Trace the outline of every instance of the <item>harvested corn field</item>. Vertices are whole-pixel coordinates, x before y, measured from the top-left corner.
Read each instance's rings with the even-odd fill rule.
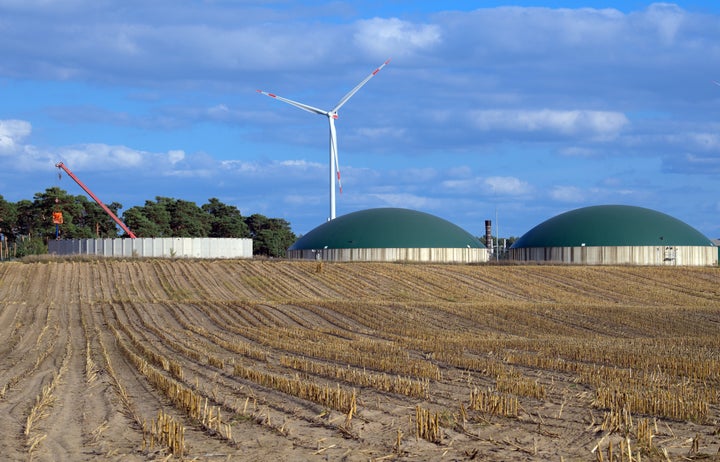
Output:
[[[552,460],[561,461],[720,460],[720,270],[712,268],[362,264],[269,261],[111,260],[99,259],[0,264],[0,362],[0,452],[6,460],[267,460],[386,460]]]

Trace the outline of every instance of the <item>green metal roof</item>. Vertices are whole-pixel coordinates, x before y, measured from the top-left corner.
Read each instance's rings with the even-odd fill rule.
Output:
[[[468,232],[448,221],[426,213],[400,208],[379,208],[359,211],[338,217],[315,228],[303,236],[292,245],[288,250],[304,250],[330,248],[336,249],[345,248],[484,248],[483,244]]]
[[[598,246],[637,246],[660,245],[687,246],[712,246],[710,240],[693,228],[683,222],[668,215],[642,207],[619,205],[603,205],[581,208],[558,215],[534,227],[514,243],[511,248],[553,247]]]

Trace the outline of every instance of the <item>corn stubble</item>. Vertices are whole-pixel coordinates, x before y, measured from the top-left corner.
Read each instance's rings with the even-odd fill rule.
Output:
[[[518,287],[509,286],[506,278],[494,276],[497,286],[481,285],[483,292],[475,292],[473,268],[452,266],[425,268],[409,265],[402,270],[412,276],[401,281],[392,273],[398,268],[385,266],[375,278],[387,278],[408,289],[392,290],[398,297],[373,298],[347,294],[347,298],[329,301],[317,297],[312,283],[307,282],[310,291],[302,295],[300,286],[256,275],[248,278],[253,290],[268,296],[261,304],[250,300],[235,304],[211,300],[197,307],[224,330],[217,334],[176,317],[187,330],[196,333],[208,350],[220,348],[236,356],[231,360],[234,376],[347,414],[349,420],[357,411],[356,388],[396,394],[433,403],[433,383],[443,383],[442,368],[461,368],[473,377],[468,401],[456,403],[463,429],[471,422],[487,423],[494,419],[517,419],[529,406],[549,399],[553,374],[566,374],[595,391],[592,407],[602,412],[601,432],[623,436],[595,451],[596,456],[612,460],[635,460],[633,454],[660,455],[647,419],[653,418],[707,423],[712,405],[717,405],[720,362],[712,352],[720,343],[717,338],[688,331],[675,332],[667,336],[625,336],[620,330],[631,329],[644,332],[669,312],[667,302],[679,302],[661,290],[643,295],[653,308],[599,306],[596,302],[610,292],[634,305],[640,294],[617,283],[621,279],[637,279],[641,287],[647,288],[643,272],[625,268],[602,288],[592,270],[570,273],[566,268],[529,270],[542,284],[526,277]],[[418,404],[414,412],[415,437],[441,445],[443,425],[456,426]],[[324,327],[276,324],[274,312],[281,311],[302,325],[303,319],[294,314],[293,305],[329,323]],[[355,290],[332,265],[325,265],[313,275],[348,292]],[[475,334],[441,324],[446,316],[469,320],[477,329]],[[659,289],[674,277],[671,272],[652,273]],[[209,364],[222,369],[227,363],[206,352]],[[268,372],[273,357],[285,372]],[[702,310],[710,300],[688,296]],[[300,266],[288,265],[282,272],[296,276]],[[400,452],[402,430],[398,428],[395,449]],[[507,301],[517,295],[539,302]],[[556,284],[559,279],[570,277],[572,285]],[[527,377],[528,367],[542,373]],[[231,341],[223,332],[235,333],[238,337]],[[473,295],[485,303],[471,302]],[[604,323],[596,314],[608,315]]]
[[[406,415],[389,426],[385,444],[399,457],[409,443],[401,438],[407,434],[445,448],[450,434],[477,437],[484,426],[521,419],[543,421],[539,409],[569,397],[589,414],[588,439],[598,439],[589,456],[601,461],[665,460],[671,445],[659,440],[658,421],[668,428],[678,421],[710,426],[719,419],[720,383],[720,337],[712,326],[717,322],[717,273],[647,268],[490,267],[455,265],[341,265],[294,262],[234,262],[213,273],[207,263],[195,274],[192,262],[153,261],[145,290],[106,284],[100,288],[104,331],[138,375],[162,395],[168,406],[153,416],[141,415],[113,368],[112,357],[97,324],[93,328],[83,319],[84,332],[97,338],[96,361],[89,340],[85,347],[87,384],[95,383],[99,369],[106,372],[126,412],[143,430],[143,451],[161,447],[178,457],[189,457],[185,426],[193,426],[235,448],[239,425],[256,425],[284,436],[290,435],[289,427],[272,418],[267,401],[273,392],[311,403],[323,410],[312,424],[329,428],[348,438],[358,438],[352,421],[382,410],[381,397],[403,402]],[[27,437],[38,425],[52,397],[52,387],[38,396],[38,405],[28,410]],[[57,328],[47,327],[37,342],[38,365],[48,355],[40,346],[57,335]],[[34,372],[30,366],[0,387],[0,399],[21,378]],[[43,440],[37,431],[27,441],[32,450]],[[339,412],[344,419],[330,422],[329,410]],[[701,455],[701,439],[695,438],[692,450]],[[107,271],[123,264],[102,262]]]

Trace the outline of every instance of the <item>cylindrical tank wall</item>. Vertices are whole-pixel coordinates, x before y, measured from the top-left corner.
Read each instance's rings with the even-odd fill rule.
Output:
[[[404,261],[450,263],[479,263],[488,261],[488,251],[484,248],[358,248],[351,249],[332,249],[288,250],[288,258],[295,259],[308,259],[326,261],[378,261],[391,262]]]
[[[510,248],[509,253],[509,259],[513,261],[529,261],[555,263],[599,265],[633,265],[704,266],[716,266],[718,262],[718,253],[716,248],[711,246],[582,246],[578,247],[552,247]]]

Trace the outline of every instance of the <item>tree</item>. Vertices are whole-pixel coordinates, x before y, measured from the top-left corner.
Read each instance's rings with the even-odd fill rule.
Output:
[[[52,221],[52,212],[59,211],[63,216],[63,223],[60,227],[61,236],[68,239],[79,238],[106,237],[118,237],[118,231],[114,220],[96,203],[83,195],[72,196],[60,188],[52,187],[41,193],[35,194],[32,205],[25,204],[24,213],[24,225],[28,227],[27,235],[33,234],[47,238],[55,238],[55,225]],[[118,202],[110,205],[117,210],[122,206]]]
[[[16,220],[15,237],[23,235],[29,235],[33,234],[36,225],[35,216],[35,210],[31,201],[24,199],[16,202]]]
[[[76,225],[73,221],[73,217],[82,215],[82,208],[77,206],[74,198],[65,191],[57,187],[47,188],[44,192],[35,194],[32,202],[25,200],[18,202],[17,206],[18,214],[18,234],[25,236],[41,237],[47,239],[55,236],[55,226],[52,221],[52,212],[57,211],[63,212],[64,222],[62,226],[63,237],[73,238],[77,233]]]
[[[250,231],[250,236],[253,240],[253,252],[257,255],[266,255],[272,257],[284,257],[288,248],[295,242],[296,238],[295,234],[290,230],[290,225],[286,220],[277,218],[268,218],[259,214],[254,214],[244,219]]]
[[[114,238],[118,237],[118,230],[117,225],[110,215],[97,204],[83,195],[71,197],[73,201],[70,205],[71,209],[68,211],[62,210],[64,215],[64,220],[69,220],[69,226],[61,225],[64,229],[64,237],[69,238],[91,238],[95,237],[106,238]],[[115,202],[105,206],[117,215],[117,210],[123,206]]]
[[[210,227],[210,232],[209,237],[243,238],[250,238],[250,231],[241,214],[237,207],[228,205],[222,203],[216,198],[212,198],[200,208],[209,215]]]
[[[182,200],[174,200],[167,205],[170,213],[170,224],[173,236],[182,237],[207,237],[210,233],[210,222],[209,218],[205,212],[193,202]]]
[[[156,202],[146,201],[144,206],[136,206],[126,210],[123,216],[123,221],[133,232],[137,237],[173,237],[170,223],[171,217],[167,205],[172,199],[160,197],[156,197]]]
[[[156,197],[156,202],[148,201],[141,207],[134,207],[126,211],[123,216],[125,224],[139,237],[208,237],[211,231],[210,218],[204,211],[193,202],[163,197]]]
[[[143,207],[135,206],[125,211],[123,215],[123,221],[129,229],[131,229],[137,237],[159,237],[163,235],[160,225],[150,220],[144,213]]]
[[[2,233],[4,239],[14,240],[17,226],[17,208],[15,204],[6,201],[1,194],[0,196],[0,233]]]

